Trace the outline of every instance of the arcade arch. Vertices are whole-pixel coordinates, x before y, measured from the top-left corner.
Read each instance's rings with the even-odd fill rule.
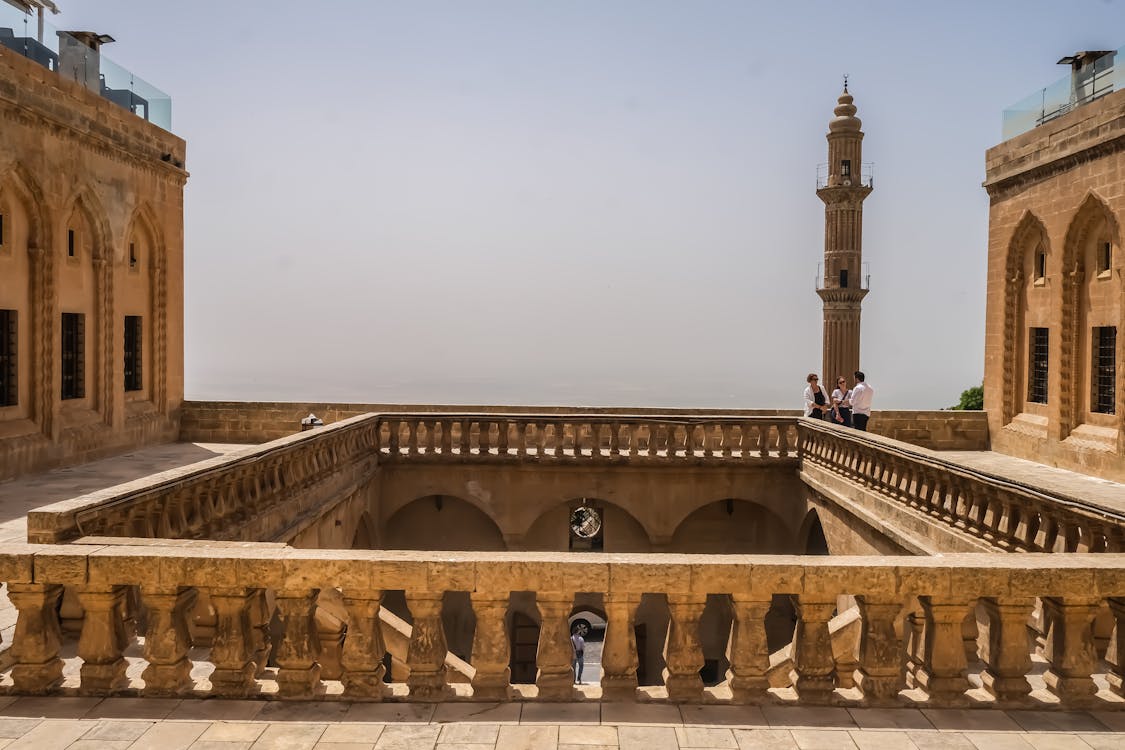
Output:
[[[456,496],[446,495],[431,495],[415,499],[396,511],[384,524],[379,547],[386,549],[484,551],[503,551],[507,549],[502,533],[494,520],[473,504]]]

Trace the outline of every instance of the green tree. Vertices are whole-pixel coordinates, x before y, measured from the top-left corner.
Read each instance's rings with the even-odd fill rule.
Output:
[[[983,385],[972,387],[963,391],[961,394],[959,403],[951,407],[951,409],[958,410],[982,410],[984,407],[984,402]]]

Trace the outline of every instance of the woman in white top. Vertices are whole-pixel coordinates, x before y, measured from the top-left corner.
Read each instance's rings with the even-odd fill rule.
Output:
[[[825,415],[831,406],[825,392],[818,384],[818,376],[811,372],[806,379],[808,384],[804,392],[805,406],[805,416],[817,419],[823,419]]]
[[[847,382],[845,376],[839,376],[837,380],[837,387],[833,391],[831,395],[835,422],[848,427],[852,427],[851,391],[847,386]]]

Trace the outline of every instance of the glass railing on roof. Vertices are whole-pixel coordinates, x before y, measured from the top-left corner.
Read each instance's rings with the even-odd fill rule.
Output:
[[[1090,69],[1077,76],[1070,74],[1035,92],[1004,110],[1002,124],[1002,139],[1008,140],[1117,90],[1125,89],[1125,46],[1096,60]]]
[[[166,130],[171,131],[171,99],[169,95],[113,62],[84,40],[58,30],[33,15],[0,1],[0,45],[20,54],[67,79],[76,81],[113,103]]]

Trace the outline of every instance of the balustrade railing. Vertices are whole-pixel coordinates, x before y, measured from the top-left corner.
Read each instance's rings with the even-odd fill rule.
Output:
[[[904,444],[873,437],[851,430],[843,430],[804,418],[799,425],[801,459],[843,477],[882,496],[1007,551],[1032,552],[1125,552],[1125,514],[1045,493],[964,467],[910,448]]]
[[[562,461],[638,461],[668,463],[705,460],[750,461],[797,457],[796,419],[792,417],[693,417],[683,418],[620,415],[448,414],[380,414],[378,436],[381,460],[495,460],[508,458]]]
[[[1124,707],[1125,555],[1095,555],[948,555],[941,558],[616,555],[281,550],[276,546],[185,543],[176,546],[16,545],[0,548],[0,575],[18,612],[9,668],[1,682],[14,694],[43,694],[64,691],[100,695],[322,698],[337,695],[365,700],[630,700],[637,696],[638,649],[633,628],[642,595],[664,594],[670,623],[663,686],[646,690],[646,698],[674,702],[710,702],[954,706],[972,704]],[[574,688],[568,624],[578,594],[601,594],[607,618],[600,688]],[[533,592],[538,626],[535,687],[511,685],[511,620],[505,616],[513,592]],[[446,592],[466,592],[475,617],[468,682],[451,684],[442,612]],[[405,681],[388,684],[380,612],[387,591],[402,591],[412,619]],[[704,686],[702,617],[716,594],[734,619],[728,646],[730,669],[717,686]],[[771,662],[767,624],[779,594],[793,603],[786,674],[779,681]],[[63,642],[59,603],[64,587],[76,594],[83,613],[76,653]],[[843,642],[833,630],[833,618],[847,611],[855,616],[854,638]],[[344,625],[325,635],[320,610],[331,599]],[[1039,640],[1029,638],[1029,618],[1042,623]],[[977,623],[976,639],[966,638],[966,623]]]
[[[336,500],[356,490],[375,470],[376,419],[371,415],[364,415],[164,474],[158,474],[122,489],[117,487],[42,507],[28,514],[28,540],[35,543],[54,543],[86,536],[111,536],[232,540],[249,536],[248,541],[270,541],[290,526],[302,513],[320,514]]]

